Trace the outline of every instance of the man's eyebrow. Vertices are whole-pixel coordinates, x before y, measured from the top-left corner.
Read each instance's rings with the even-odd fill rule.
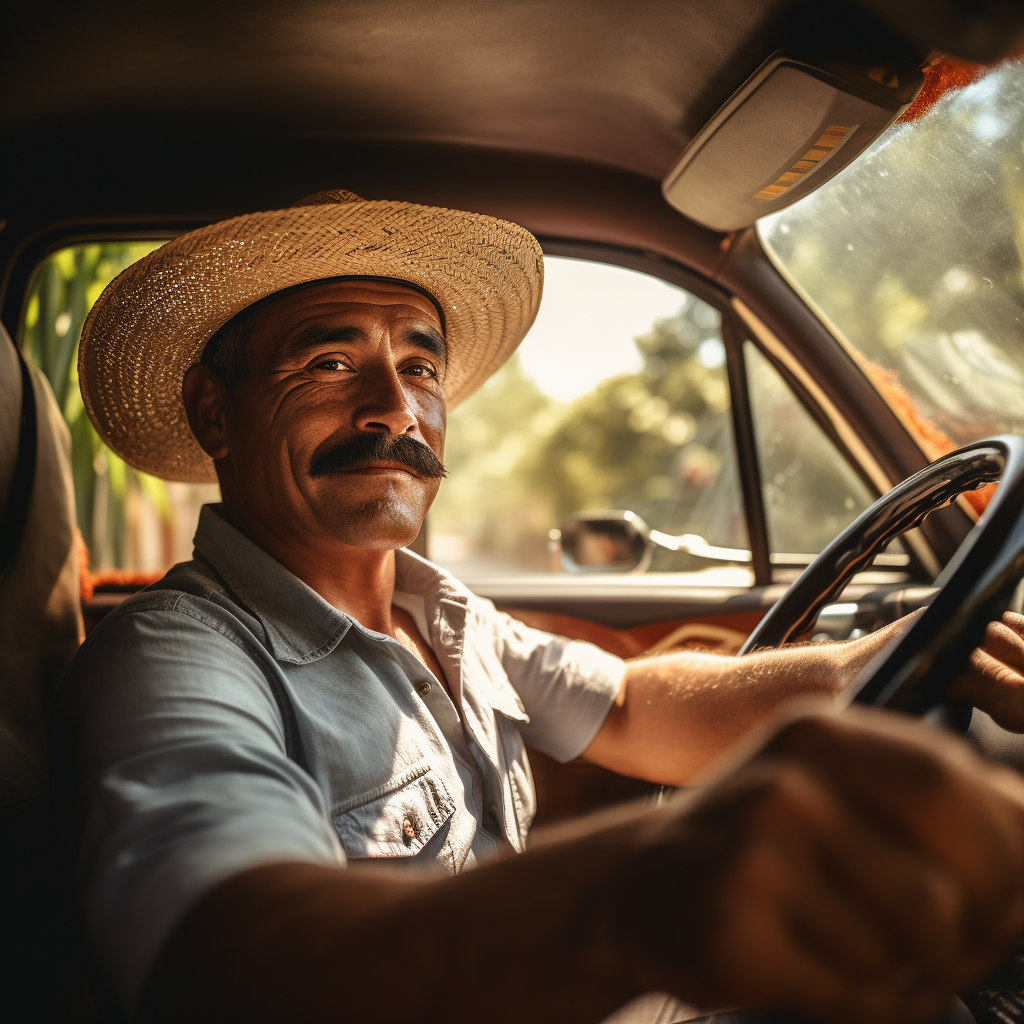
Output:
[[[280,355],[285,358],[297,356],[309,349],[333,342],[363,341],[367,339],[367,334],[362,328],[355,326],[333,326],[318,324],[310,324],[291,337],[281,349]]]
[[[427,326],[413,328],[408,331],[406,336],[409,341],[446,363],[448,354],[446,341],[443,335],[434,328]]]
[[[303,328],[287,341],[280,351],[280,357],[287,359],[302,355],[307,350],[333,342],[365,341],[368,337],[367,333],[360,327],[353,325],[334,326],[314,323]],[[443,335],[437,330],[428,325],[411,328],[405,334],[406,340],[446,363],[447,359],[447,344]]]

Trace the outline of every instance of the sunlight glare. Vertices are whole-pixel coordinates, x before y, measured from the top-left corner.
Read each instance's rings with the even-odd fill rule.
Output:
[[[601,380],[613,375],[638,372],[644,363],[632,339],[647,332],[655,319],[677,315],[689,297],[680,288],[647,275],[619,267],[561,257],[546,256],[544,294],[538,318],[519,349],[523,370],[536,381],[539,388],[558,401],[569,401],[592,390]]]

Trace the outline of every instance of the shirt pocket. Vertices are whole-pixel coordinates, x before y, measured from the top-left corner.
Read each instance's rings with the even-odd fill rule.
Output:
[[[455,804],[440,778],[428,764],[421,762],[404,771],[382,786],[339,804],[332,813],[332,821],[347,857],[354,859],[371,858],[408,858],[419,854],[429,841],[444,827],[455,811]]]

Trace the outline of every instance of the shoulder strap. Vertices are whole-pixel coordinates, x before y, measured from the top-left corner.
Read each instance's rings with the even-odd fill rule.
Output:
[[[12,566],[24,529],[28,513],[36,466],[37,448],[37,421],[34,389],[29,369],[20,351],[15,347],[19,360],[22,385],[22,397],[18,447],[14,470],[6,503],[0,516],[0,583],[6,578]]]

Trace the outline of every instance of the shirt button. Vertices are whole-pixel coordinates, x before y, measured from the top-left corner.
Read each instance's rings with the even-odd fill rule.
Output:
[[[424,681],[420,683],[416,686],[417,691],[424,697],[428,695],[431,691],[431,686],[429,682]]]
[[[407,816],[403,821],[402,826],[403,841],[406,846],[411,845],[412,841],[418,837],[418,830],[410,819]]]

